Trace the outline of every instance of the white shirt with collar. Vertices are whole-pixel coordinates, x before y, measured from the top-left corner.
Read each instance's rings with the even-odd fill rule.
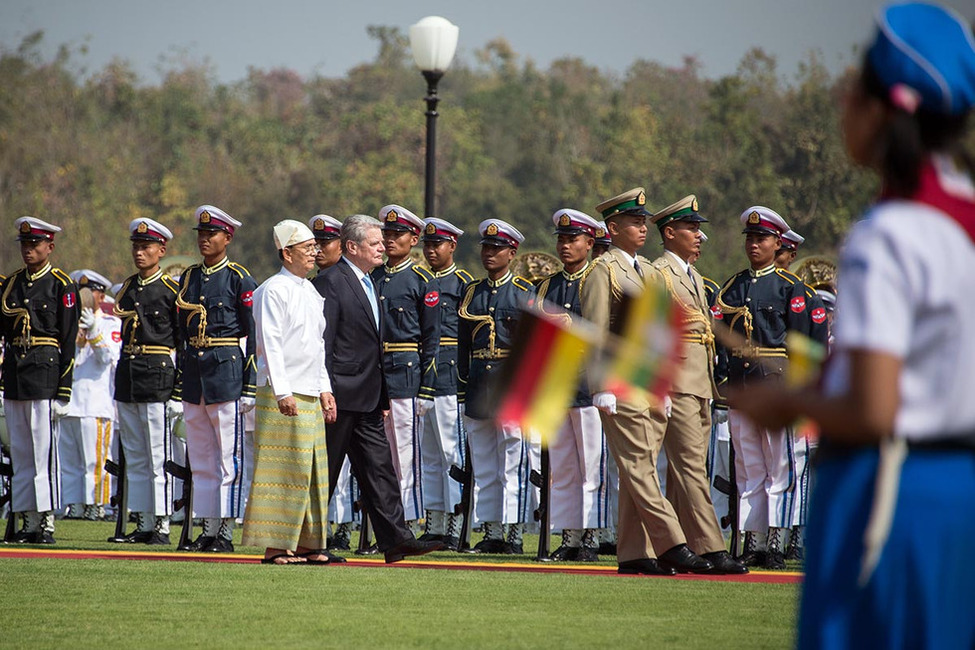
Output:
[[[333,391],[325,364],[324,332],[326,325],[323,309],[324,299],[307,279],[297,276],[282,268],[280,272],[261,284],[254,293],[254,313],[256,332],[258,386],[270,385],[277,401],[294,394],[317,397],[320,393]]]

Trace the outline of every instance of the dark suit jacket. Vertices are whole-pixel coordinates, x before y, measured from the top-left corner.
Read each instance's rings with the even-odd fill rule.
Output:
[[[382,344],[380,334],[373,319],[372,310],[361,283],[348,263],[343,259],[317,276],[312,283],[324,298],[326,362],[338,410],[370,412],[377,408],[388,409],[389,403],[382,363]]]

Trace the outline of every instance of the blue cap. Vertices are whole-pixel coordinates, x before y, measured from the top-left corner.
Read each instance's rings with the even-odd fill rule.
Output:
[[[918,105],[933,113],[955,115],[962,114],[975,105],[975,41],[970,27],[957,13],[938,5],[918,2],[887,5],[877,16],[878,32],[868,52],[868,60],[883,84],[892,94],[892,101],[900,108],[913,112],[911,105]]]

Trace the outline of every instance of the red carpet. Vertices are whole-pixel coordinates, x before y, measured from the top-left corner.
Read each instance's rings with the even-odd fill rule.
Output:
[[[801,582],[802,574],[795,572],[754,571],[743,576],[704,576],[685,574],[670,578],[651,576],[619,576],[614,566],[553,563],[493,563],[485,561],[469,562],[437,559],[406,561],[387,566],[382,559],[353,557],[345,564],[334,565],[338,567],[358,567],[408,569],[468,570],[597,575],[627,579],[655,578],[668,579],[720,581],[746,583],[757,583],[796,584]],[[257,564],[262,557],[257,555],[156,552],[142,551],[114,551],[60,550],[48,548],[9,547],[0,549],[0,559],[11,558],[142,560]]]

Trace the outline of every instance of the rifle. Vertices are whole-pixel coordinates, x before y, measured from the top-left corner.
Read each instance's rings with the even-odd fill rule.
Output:
[[[174,500],[173,505],[174,511],[184,508],[184,514],[179,541],[177,546],[177,550],[186,550],[192,542],[193,515],[192,502],[192,473],[190,467],[189,457],[187,456],[185,467],[171,460],[164,461],[164,470],[172,476],[183,481],[182,490],[180,498]]]
[[[461,552],[470,550],[472,511],[473,475],[470,446],[465,439],[464,446],[464,467],[460,468],[452,464],[449,471],[450,478],[460,483],[462,487],[460,503],[456,504],[454,508],[454,515],[462,517],[461,529],[459,533],[457,551]]]
[[[8,513],[5,530],[3,537],[3,541],[7,543],[13,542],[16,525],[16,516],[12,508],[12,496],[11,489],[13,472],[11,463],[0,460],[0,482],[2,482],[4,489],[3,494],[0,498],[0,512],[6,504],[10,502],[10,509]]]
[[[734,444],[729,440],[729,475],[730,479],[729,506],[728,515],[731,525],[733,526],[731,540],[732,555],[737,559],[741,554],[739,553],[740,535],[740,526],[739,497],[737,485]]]
[[[124,451],[121,444],[118,444],[118,462],[106,459],[104,466],[106,472],[115,477],[116,481],[116,492],[110,499],[110,504],[114,507],[116,514],[116,524],[114,536],[106,540],[111,543],[128,543],[125,531],[128,517],[125,463]]]
[[[550,496],[550,464],[548,447],[546,443],[540,448],[541,463],[540,472],[532,469],[530,473],[530,483],[540,489],[540,496],[539,503],[533,514],[534,520],[540,522],[539,539],[536,561],[543,562],[552,561],[550,555],[550,510],[549,506]]]

